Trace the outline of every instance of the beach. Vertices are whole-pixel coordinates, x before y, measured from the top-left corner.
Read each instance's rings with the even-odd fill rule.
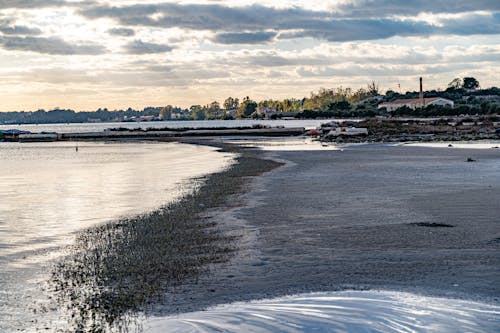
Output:
[[[498,304],[500,293],[500,230],[498,218],[500,214],[500,152],[496,149],[464,149],[417,147],[398,145],[371,144],[350,146],[331,150],[302,150],[260,152],[261,156],[286,164],[254,179],[244,194],[229,197],[229,208],[217,208],[205,212],[205,218],[218,222],[225,233],[239,236],[238,249],[229,262],[215,267],[211,274],[201,277],[197,283],[177,287],[175,292],[169,294],[157,314],[188,312],[216,305],[309,292],[344,290],[385,290],[407,292],[425,296],[436,296]],[[475,159],[472,163],[465,162],[468,157]]]
[[[253,325],[250,316],[262,314],[265,322],[255,324],[274,327],[275,317],[264,318],[269,309],[286,324],[314,328],[317,322],[303,317],[304,313],[316,313],[333,319],[320,324],[328,331],[350,321],[351,316],[391,313],[381,321],[399,320],[407,328],[427,322],[437,325],[447,325],[449,333],[459,324],[453,320],[441,320],[451,316],[467,325],[472,331],[483,332],[481,320],[489,322],[488,328],[498,327],[499,299],[500,236],[498,199],[500,195],[500,151],[491,143],[435,147],[409,144],[326,144],[303,138],[200,138],[180,140],[186,144],[217,147],[224,156],[234,156],[234,163],[226,169],[200,178],[195,189],[178,200],[150,213],[119,219],[80,231],[67,256],[58,261],[52,270],[49,288],[56,293],[55,302],[71,320],[48,328],[94,327],[111,328],[138,327],[149,333],[177,327],[179,321],[219,320],[220,326],[207,331],[222,329],[237,319],[244,325]],[[326,311],[324,307],[337,308],[345,299],[350,309],[340,313]],[[434,304],[435,316],[422,316],[427,302]],[[413,315],[420,316],[418,322],[408,322]]]

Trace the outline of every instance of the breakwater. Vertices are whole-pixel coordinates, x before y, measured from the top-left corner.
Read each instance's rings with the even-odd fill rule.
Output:
[[[283,136],[291,136],[302,135],[306,130],[302,127],[292,127],[294,128],[253,126],[254,127],[226,128],[218,128],[206,129],[190,128],[172,129],[168,128],[162,129],[127,129],[123,128],[113,129],[108,129],[101,132],[89,132],[67,133],[46,132],[36,133],[15,130],[5,131],[2,134],[2,139],[8,141],[31,142],[63,141],[84,140],[100,140],[133,139],[150,140],[186,137],[202,137],[225,136],[266,136],[270,137]]]

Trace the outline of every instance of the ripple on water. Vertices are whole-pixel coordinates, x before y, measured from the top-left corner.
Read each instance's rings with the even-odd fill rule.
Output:
[[[166,332],[327,332],[500,332],[500,306],[461,300],[420,296],[408,293],[375,291],[351,291],[349,292],[314,293],[267,300],[218,306],[209,310],[150,320],[145,324],[145,332],[152,333]]]
[[[0,333],[34,331],[33,325],[52,328],[59,324],[60,318],[51,311],[40,313],[39,309],[48,304],[48,296],[43,290],[50,271],[51,260],[63,254],[64,247],[72,243],[79,231],[93,225],[143,213],[156,209],[180,197],[195,187],[200,182],[194,179],[222,170],[233,162],[233,154],[216,152],[216,148],[175,143],[80,142],[76,151],[74,142],[34,143],[0,142]]]

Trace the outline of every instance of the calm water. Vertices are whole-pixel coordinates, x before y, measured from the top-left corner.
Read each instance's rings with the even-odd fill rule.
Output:
[[[81,132],[101,132],[109,128],[116,128],[120,127],[127,128],[140,128],[144,129],[149,128],[181,128],[188,127],[192,128],[237,127],[251,126],[257,124],[268,125],[274,127],[280,126],[287,127],[296,127],[315,128],[324,123],[330,122],[332,120],[213,120],[209,121],[171,121],[151,122],[131,123],[127,122],[107,123],[93,123],[71,124],[51,124],[29,125],[0,125],[0,130],[17,129],[34,132],[51,131],[60,133]],[[340,118],[336,121],[342,121]]]
[[[500,307],[481,303],[443,298],[425,297],[412,294],[395,292],[351,291],[300,295],[268,300],[219,306],[206,311],[190,313],[164,318],[150,319],[145,326],[145,332],[150,333],[176,332],[191,333],[226,332],[382,332],[386,333],[433,332],[447,333],[466,332],[473,333],[500,332]]]
[[[192,179],[227,167],[232,161],[232,155],[216,152],[214,148],[173,143],[79,143],[77,153],[75,143],[48,143],[26,144],[0,143],[0,332],[13,332],[22,329],[31,330],[36,323],[30,321],[44,321],[39,315],[33,315],[29,309],[43,297],[40,291],[41,282],[45,280],[50,260],[59,255],[61,247],[71,243],[76,231],[95,224],[113,220],[125,215],[136,214],[156,208],[178,197],[194,185]]]

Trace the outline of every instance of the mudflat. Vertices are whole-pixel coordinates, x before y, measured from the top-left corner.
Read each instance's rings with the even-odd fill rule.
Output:
[[[265,152],[267,157],[287,163],[283,166],[254,179],[246,193],[231,199],[233,208],[207,211],[208,218],[217,221],[226,233],[239,236],[238,251],[230,262],[215,268],[211,275],[202,278],[195,284],[183,285],[168,297],[167,312],[193,310],[217,304],[315,291],[374,289],[406,291],[427,295],[469,299],[497,303],[500,299],[500,149],[461,149],[378,145],[372,144],[349,147],[342,150],[284,151]],[[475,162],[465,162],[470,156]]]

